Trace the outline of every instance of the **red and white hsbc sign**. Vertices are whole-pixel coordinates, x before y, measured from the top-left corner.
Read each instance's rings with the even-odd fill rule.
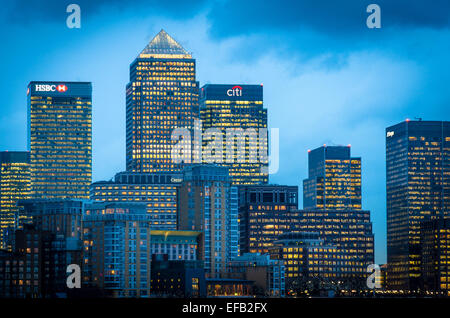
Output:
[[[53,84],[36,84],[35,87],[35,91],[38,92],[56,92],[54,91],[61,92],[66,92],[67,90],[67,86],[63,84],[57,84],[59,85]]]

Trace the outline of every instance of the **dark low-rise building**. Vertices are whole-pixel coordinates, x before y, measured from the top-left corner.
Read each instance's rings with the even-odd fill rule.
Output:
[[[206,297],[205,273],[203,263],[203,261],[197,260],[169,260],[168,254],[164,255],[160,254],[158,255],[153,255],[152,257],[151,284],[151,295],[157,297],[181,297],[185,298],[196,297]]]
[[[255,285],[255,296],[276,297],[283,297],[285,294],[285,268],[283,260],[270,259],[270,254],[250,253],[246,253],[234,259],[230,263],[230,267],[229,278],[241,279],[245,280],[254,281]]]

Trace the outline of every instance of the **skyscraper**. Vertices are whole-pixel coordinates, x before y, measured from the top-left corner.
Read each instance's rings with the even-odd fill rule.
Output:
[[[370,211],[362,210],[361,203],[361,158],[351,157],[350,146],[328,146],[324,146],[308,152],[309,166],[309,178],[305,180],[303,185],[304,199],[304,209],[298,211],[297,222],[297,230],[303,232],[316,232],[325,243],[334,245],[343,253],[351,266],[350,270],[345,277],[356,282],[359,286],[363,286],[367,277],[367,266],[374,263],[374,238],[370,216]]]
[[[387,282],[389,289],[414,290],[419,288],[421,276],[421,259],[420,228],[423,221],[448,217],[450,212],[450,121],[411,121],[407,120],[386,129],[386,184],[387,206],[387,249],[388,269]]]
[[[178,230],[203,231],[200,256],[205,261],[205,272],[208,277],[217,278],[222,276],[227,270],[229,261],[238,255],[239,250],[238,243],[239,239],[238,218],[238,197],[237,188],[231,185],[227,167],[223,167],[211,165],[191,165],[184,168],[184,182],[178,190]]]
[[[172,147],[176,144],[177,140],[171,140],[172,131],[176,128],[183,128],[192,129],[194,124],[194,118],[198,118],[198,93],[199,85],[195,77],[195,59],[177,42],[162,29],[130,65],[130,80],[126,88],[126,167],[128,171],[142,172],[169,172],[180,171],[180,166],[172,161],[171,154]]]
[[[361,209],[361,158],[357,158],[351,157],[350,150],[350,146],[327,146],[323,146],[308,152],[308,162],[309,172],[308,179],[304,180],[303,187],[304,209],[334,209],[338,210],[349,209]]]
[[[223,149],[221,154],[216,154],[222,162],[213,162],[228,167],[233,184],[238,185],[247,185],[264,184],[268,182],[268,174],[266,170],[268,166],[267,158],[268,153],[267,124],[267,110],[263,106],[263,85],[208,84],[201,88],[200,107],[200,114],[204,133],[203,140],[204,152],[207,147],[208,141],[216,137],[208,136],[207,130],[213,128],[218,129],[222,134]],[[227,142],[232,144],[232,153],[227,153]],[[230,135],[233,131],[237,135]],[[264,134],[263,139],[259,134]],[[205,161],[205,155],[202,160]]]
[[[88,82],[33,82],[28,84],[28,147],[30,151],[31,190],[32,196],[37,199],[85,198],[89,198],[89,188],[92,177],[92,85]]]
[[[28,199],[30,194],[30,157],[29,152],[19,151],[7,152],[0,152],[0,249],[5,249],[12,250],[12,241],[19,216],[18,213],[17,201],[23,199]]]

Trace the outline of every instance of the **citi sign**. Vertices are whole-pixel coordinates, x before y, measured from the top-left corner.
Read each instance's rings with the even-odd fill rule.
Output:
[[[67,86],[63,84],[56,85],[54,84],[36,84],[35,87],[35,91],[40,92],[52,92],[56,91],[61,92],[66,92],[67,90]]]
[[[232,88],[227,90],[227,95],[230,96],[234,96],[239,97],[237,96],[242,96],[242,87],[237,85],[233,87]]]

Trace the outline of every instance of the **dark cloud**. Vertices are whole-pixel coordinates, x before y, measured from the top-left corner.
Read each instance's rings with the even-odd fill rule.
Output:
[[[282,30],[300,31],[306,29],[334,36],[351,36],[358,33],[368,31],[365,22],[369,14],[366,10],[367,6],[372,3],[378,4],[381,9],[382,28],[399,27],[403,28],[416,27],[445,28],[450,26],[450,0],[436,0],[432,1],[420,0],[330,0],[300,1],[278,0],[256,1],[230,0],[216,3],[209,13],[209,18],[212,23],[210,33],[217,38],[223,38],[253,33]]]
[[[120,12],[126,10],[133,10],[137,16],[148,16],[153,15],[166,16],[176,18],[187,18],[198,12],[204,7],[207,2],[206,0],[193,1],[177,0],[164,1],[158,0],[16,0],[16,1],[5,4],[3,8],[7,19],[12,23],[25,23],[38,21],[52,23],[52,22],[64,20],[67,16],[66,9],[68,5],[74,3],[80,6],[83,18],[89,18],[97,14],[102,11],[114,10]]]

